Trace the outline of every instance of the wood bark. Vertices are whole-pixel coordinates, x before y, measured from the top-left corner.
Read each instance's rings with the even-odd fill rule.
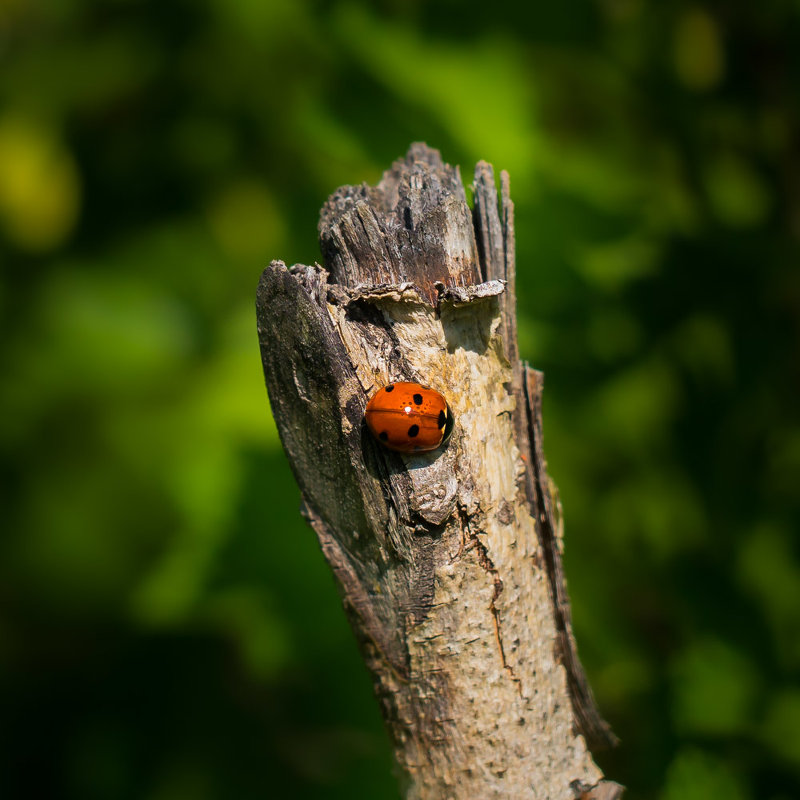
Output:
[[[263,273],[257,296],[258,326],[264,370],[274,417],[303,498],[303,510],[337,579],[345,607],[371,674],[393,744],[405,795],[410,800],[617,798],[623,789],[602,776],[588,749],[613,744],[614,737],[600,716],[576,653],[561,562],[562,532],[558,495],[546,472],[542,443],[542,375],[519,361],[516,334],[513,206],[504,172],[499,202],[492,167],[483,161],[476,166],[471,210],[458,170],[442,163],[439,153],[419,143],[387,171],[377,186],[347,186],[334,193],[322,209],[319,232],[324,265],[288,267],[276,260]],[[447,446],[431,453],[404,455],[384,450],[363,424],[366,403],[376,388],[400,379],[428,384],[446,395],[457,422]]]

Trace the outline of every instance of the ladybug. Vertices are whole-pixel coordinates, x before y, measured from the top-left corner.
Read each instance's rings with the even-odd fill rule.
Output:
[[[405,453],[423,452],[435,450],[448,439],[453,427],[453,417],[445,398],[435,390],[417,383],[396,382],[379,389],[368,402],[365,413],[366,423],[373,435],[388,449]]]

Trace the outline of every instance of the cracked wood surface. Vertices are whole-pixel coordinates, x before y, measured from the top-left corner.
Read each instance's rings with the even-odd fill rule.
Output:
[[[319,231],[325,267],[272,263],[262,275],[257,298],[259,336],[269,396],[280,435],[303,496],[303,510],[338,581],[343,601],[371,673],[393,744],[406,797],[410,800],[481,798],[577,798],[613,800],[622,789],[603,777],[588,748],[613,743],[613,736],[598,712],[576,653],[561,562],[561,529],[557,494],[547,475],[541,440],[541,375],[519,362],[516,339],[513,214],[506,175],[502,174],[499,204],[493,171],[484,161],[476,167],[473,211],[469,208],[458,170],[443,164],[437,151],[414,144],[405,159],[394,163],[377,186],[342,187],[322,209]],[[457,421],[452,437],[444,449],[414,456],[383,450],[367,431],[362,414],[371,394],[386,383],[404,379],[430,385],[445,394]]]

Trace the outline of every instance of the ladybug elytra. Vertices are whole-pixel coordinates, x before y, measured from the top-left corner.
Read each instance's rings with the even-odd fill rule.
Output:
[[[409,453],[430,451],[439,447],[449,436],[453,426],[453,417],[445,398],[435,390],[417,383],[396,382],[379,389],[368,402],[365,413],[367,425],[374,436],[387,448],[398,452]]]

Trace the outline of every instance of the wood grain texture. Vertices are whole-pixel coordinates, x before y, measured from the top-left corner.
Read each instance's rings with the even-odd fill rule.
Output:
[[[266,379],[276,423],[304,499],[304,511],[337,578],[343,601],[373,678],[394,747],[407,799],[478,798],[616,798],[621,788],[603,778],[586,744],[608,744],[614,739],[597,712],[576,652],[561,564],[561,530],[555,491],[547,477],[541,442],[541,379],[518,361],[515,320],[513,214],[506,175],[502,175],[500,203],[491,166],[481,161],[476,170],[471,210],[458,172],[425,145],[413,145],[405,159],[394,163],[377,186],[342,187],[322,209],[319,232],[325,267],[270,265],[262,275],[257,298],[259,336]],[[435,387],[448,399],[457,423],[445,449],[413,456],[383,450],[366,429],[362,413],[371,394],[386,382],[413,380]]]

